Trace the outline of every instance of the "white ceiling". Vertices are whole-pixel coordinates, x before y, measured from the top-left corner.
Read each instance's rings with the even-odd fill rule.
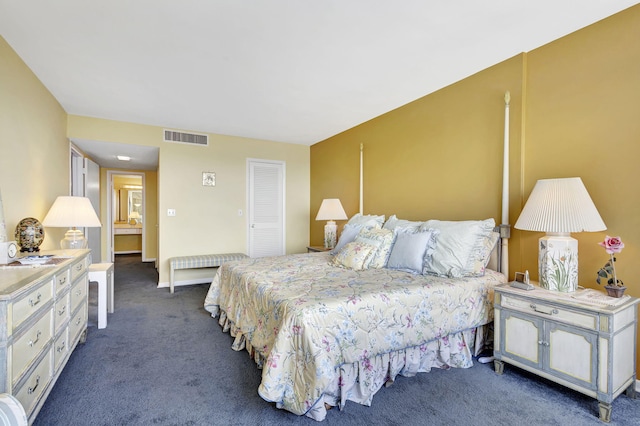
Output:
[[[75,0],[0,0],[0,33],[69,113],[198,132],[206,132],[311,145],[455,82],[524,51],[531,50],[639,2],[627,0],[540,0],[536,1],[486,0],[437,1],[433,0],[325,0],[321,1],[287,0],[121,0],[99,1]]]

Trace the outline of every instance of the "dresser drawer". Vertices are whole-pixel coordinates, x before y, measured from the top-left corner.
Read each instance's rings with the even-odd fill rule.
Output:
[[[69,287],[71,281],[70,278],[70,273],[68,269],[65,269],[64,271],[54,276],[54,281],[56,294],[59,294]]]
[[[26,369],[38,355],[42,349],[51,339],[51,325],[52,319],[51,310],[45,313],[27,332],[14,342],[11,347],[12,361],[12,377],[15,381]]]
[[[85,278],[75,283],[71,290],[70,296],[71,300],[71,311],[74,312],[77,308],[83,301],[87,299],[87,284],[88,280],[86,276]]]
[[[40,397],[47,387],[49,382],[52,378],[51,359],[50,353],[47,353],[29,376],[22,386],[14,394],[16,398],[20,401],[28,416],[29,416],[35,407]]]
[[[70,298],[69,293],[62,295],[56,303],[54,309],[54,330],[56,334],[58,333],[61,328],[65,323],[68,319],[70,315],[70,306],[69,302]]]
[[[72,283],[87,270],[87,263],[85,259],[83,259],[83,260],[71,266],[71,281]]]
[[[75,342],[80,333],[86,328],[87,320],[87,311],[86,306],[82,306],[82,308],[77,311],[72,318],[69,327],[69,342]]]
[[[54,371],[56,371],[60,368],[61,364],[65,357],[68,353],[69,349],[68,328],[67,328],[55,339],[53,348],[54,354]]]
[[[52,280],[50,279],[42,285],[37,287],[13,304],[13,330],[14,330],[39,309],[53,298],[53,293]]]
[[[580,312],[546,303],[539,300],[531,301],[507,294],[502,294],[501,301],[501,306],[546,319],[552,319],[557,321],[591,330],[598,330],[598,314],[589,312]]]

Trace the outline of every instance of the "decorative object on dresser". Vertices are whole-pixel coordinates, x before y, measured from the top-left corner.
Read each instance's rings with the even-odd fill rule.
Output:
[[[316,217],[316,220],[327,220],[327,223],[324,228],[324,248],[331,249],[335,247],[337,239],[337,226],[334,220],[347,220],[348,218],[341,204],[340,199],[324,199],[321,204],[320,208]]]
[[[539,239],[539,248],[538,265],[540,286],[546,289],[563,292],[572,292],[577,290],[578,284],[578,241],[570,236],[570,232],[591,232],[604,231],[606,227],[584,185],[579,177],[570,178],[538,180],[525,205],[515,225],[517,229],[542,232],[547,234]]]
[[[43,226],[36,218],[28,217],[21,220],[16,227],[15,232],[15,238],[21,248],[20,252],[35,252],[39,251],[39,247],[45,238]]]
[[[610,422],[613,400],[625,391],[631,397],[635,396],[636,362],[637,305],[640,299],[626,296],[622,299],[611,298],[592,289],[579,290],[571,294],[548,291],[539,287],[527,291],[504,285],[495,288],[494,313],[494,352],[496,373],[502,374],[505,362],[523,369],[597,399],[599,403],[599,413],[601,421]]]
[[[598,244],[605,248],[606,252],[610,255],[610,259],[598,272],[596,282],[600,285],[603,278],[607,280],[605,287],[608,295],[612,297],[622,297],[626,289],[623,282],[617,278],[615,266],[616,258],[613,254],[620,253],[624,247],[624,244],[620,238],[621,237],[614,237],[606,236],[605,241],[598,243]]]
[[[65,233],[65,237],[61,240],[60,245],[62,249],[78,249],[87,247],[87,241],[82,231],[76,227],[101,227],[100,221],[88,198],[75,196],[58,196],[43,221],[44,226],[49,227],[66,227],[71,228]]]
[[[78,342],[83,342],[86,336],[88,308],[87,295],[90,250],[45,251],[43,255],[53,255],[51,264],[46,266],[12,266],[0,269],[0,393],[12,394],[23,406],[31,425]]]

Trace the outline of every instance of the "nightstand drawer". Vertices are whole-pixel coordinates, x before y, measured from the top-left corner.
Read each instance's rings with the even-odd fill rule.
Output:
[[[598,317],[596,313],[579,312],[562,307],[558,307],[552,304],[548,304],[540,301],[531,301],[507,294],[502,294],[501,303],[503,307],[508,308],[546,319],[551,319],[568,324],[573,325],[591,330],[597,330],[598,324]]]

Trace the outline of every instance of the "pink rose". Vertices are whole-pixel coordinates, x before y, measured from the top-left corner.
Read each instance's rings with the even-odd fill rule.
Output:
[[[619,237],[614,237],[606,236],[604,242],[597,243],[600,245],[605,248],[605,249],[608,254],[619,253],[624,248],[624,244]]]

